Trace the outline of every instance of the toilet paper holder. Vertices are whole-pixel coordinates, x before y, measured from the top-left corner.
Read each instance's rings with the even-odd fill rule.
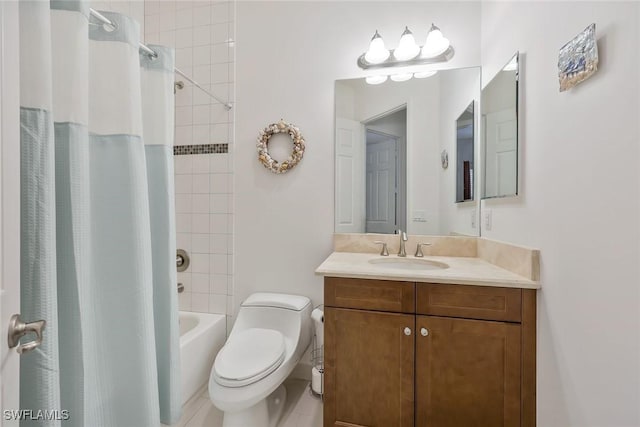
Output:
[[[314,327],[314,333],[312,341],[311,354],[312,370],[311,393],[317,397],[322,398],[324,393],[324,326],[324,305],[320,305],[315,307],[311,315]]]

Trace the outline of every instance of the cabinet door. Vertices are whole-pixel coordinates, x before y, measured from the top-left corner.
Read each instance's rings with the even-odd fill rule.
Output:
[[[429,316],[416,316],[416,427],[520,427],[521,330],[519,324]]]
[[[410,427],[414,425],[414,384],[415,316],[396,313],[386,313],[347,309],[325,308],[325,378],[324,427]]]

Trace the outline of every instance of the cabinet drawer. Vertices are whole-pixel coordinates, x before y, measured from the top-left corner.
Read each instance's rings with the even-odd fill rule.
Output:
[[[325,305],[330,307],[347,308],[409,313],[415,313],[415,283],[409,282],[344,278],[325,277],[324,296]]]
[[[420,283],[417,286],[417,313],[429,315],[455,317],[474,319],[519,322],[521,322],[522,289],[461,285],[455,285]]]

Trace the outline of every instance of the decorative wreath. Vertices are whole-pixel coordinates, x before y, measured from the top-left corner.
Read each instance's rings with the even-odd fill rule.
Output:
[[[293,168],[302,160],[305,148],[304,139],[298,128],[290,123],[286,123],[281,119],[278,123],[274,123],[269,125],[263,130],[259,134],[257,146],[259,161],[268,169],[272,172],[278,174],[284,173]],[[275,134],[287,132],[293,141],[293,150],[290,156],[281,163],[271,157],[268,151],[268,144],[271,137]]]

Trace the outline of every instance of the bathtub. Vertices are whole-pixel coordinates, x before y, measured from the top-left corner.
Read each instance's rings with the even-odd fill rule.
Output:
[[[226,315],[179,311],[180,327],[180,349],[182,384],[182,404],[186,402],[208,382],[215,357],[226,341]]]

